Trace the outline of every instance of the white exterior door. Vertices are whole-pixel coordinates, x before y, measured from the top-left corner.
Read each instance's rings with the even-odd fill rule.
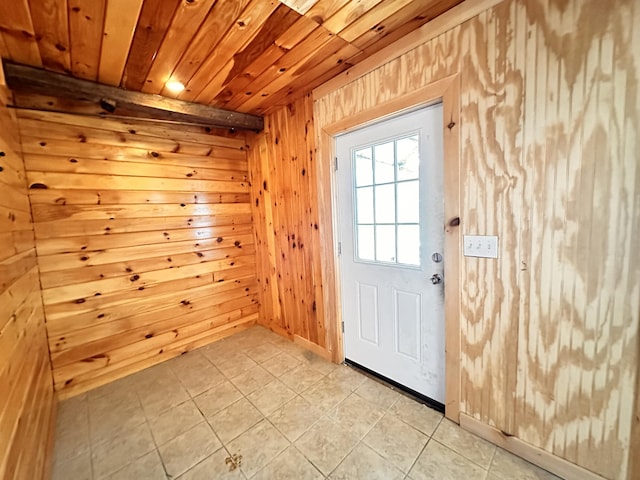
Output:
[[[337,151],[338,219],[345,357],[352,361],[440,403],[445,403],[444,280],[443,128],[442,105],[438,104],[379,123],[338,137],[336,141]]]

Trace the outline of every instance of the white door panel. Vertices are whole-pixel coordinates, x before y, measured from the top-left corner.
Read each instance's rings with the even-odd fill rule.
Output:
[[[444,404],[444,283],[432,284],[431,277],[436,274],[443,280],[444,219],[442,157],[443,121],[441,105],[435,105],[337,137],[338,167],[337,177],[339,204],[338,222],[341,247],[342,292],[345,352],[347,358],[426,396]],[[431,256],[440,253],[440,262],[436,262]]]

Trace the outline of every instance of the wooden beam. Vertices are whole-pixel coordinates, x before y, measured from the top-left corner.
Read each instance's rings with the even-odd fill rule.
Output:
[[[263,129],[263,121],[262,117],[179,100],[156,95],[126,90],[43,70],[36,68],[4,61],[3,65],[8,88],[19,92],[42,95],[49,95],[79,101],[90,101],[103,105],[108,104],[114,107],[122,107],[148,118],[206,125],[213,127],[235,128],[259,131]]]

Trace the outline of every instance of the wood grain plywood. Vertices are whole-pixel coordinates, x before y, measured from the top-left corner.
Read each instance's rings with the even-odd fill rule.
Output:
[[[421,44],[417,36],[411,49],[394,56],[392,47],[382,55],[380,64],[333,89],[324,87],[314,107],[318,127],[355,117],[361,112],[459,71],[461,120],[461,217],[464,234],[497,234],[500,238],[500,257],[497,261],[462,257],[460,263],[463,284],[461,308],[461,413],[608,479],[635,478],[627,463],[633,458],[630,440],[637,388],[640,273],[637,249],[630,248],[637,235],[639,180],[635,126],[640,112],[635,87],[640,71],[635,24],[640,13],[636,2],[621,2],[616,9],[581,0],[560,3],[541,1],[505,1]]]
[[[51,459],[51,446],[48,441],[52,428],[55,403],[47,342],[32,223],[28,211],[28,199],[22,155],[14,140],[19,134],[14,112],[7,109],[8,93],[4,84],[0,82],[0,145],[0,187],[2,191],[2,220],[0,224],[0,334],[0,381],[2,388],[0,399],[0,477],[8,479],[47,478]]]
[[[251,220],[245,136],[218,134],[200,129],[178,129],[115,121],[104,122],[80,116],[18,111],[23,147],[27,154],[27,180],[33,200],[32,213],[37,231],[35,240],[43,276],[43,295],[56,389],[62,397],[73,395],[192,349],[255,322],[257,314],[256,267],[254,239]]]

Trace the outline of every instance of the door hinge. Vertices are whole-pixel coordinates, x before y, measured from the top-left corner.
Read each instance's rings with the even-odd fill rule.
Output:
[[[344,325],[344,321],[341,322],[342,333],[344,333],[345,329]]]
[[[338,242],[338,255],[341,255],[342,252],[341,249],[342,251],[341,246],[341,242]]]
[[[337,171],[338,169],[338,157],[335,157],[334,160],[334,170]]]

